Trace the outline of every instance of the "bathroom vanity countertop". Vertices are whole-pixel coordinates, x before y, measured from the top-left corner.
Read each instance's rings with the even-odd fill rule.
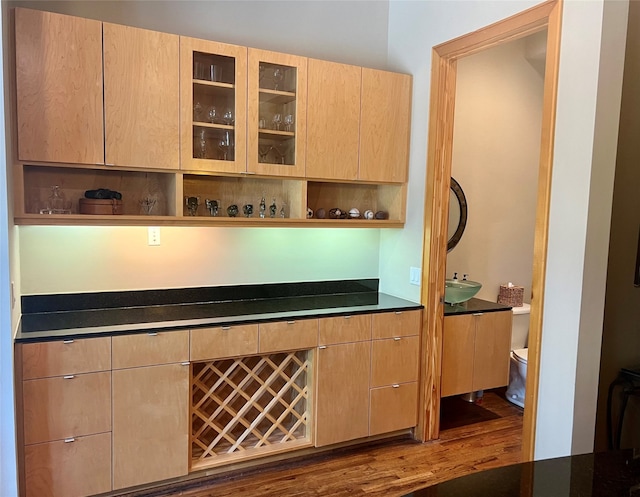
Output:
[[[199,289],[187,289],[38,296],[23,301],[23,313],[15,342],[44,341],[143,332],[276,321],[357,314],[415,310],[424,308],[421,304],[377,292],[377,280],[345,281],[345,284],[327,282],[292,284],[253,285],[231,287],[211,287]]]
[[[483,312],[482,313],[503,311],[512,309],[512,307],[476,298],[473,298],[460,304],[451,305],[449,304],[445,304],[444,309],[444,316],[469,314]]]

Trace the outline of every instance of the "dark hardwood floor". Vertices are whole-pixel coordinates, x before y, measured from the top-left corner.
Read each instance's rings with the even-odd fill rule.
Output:
[[[486,392],[480,404],[472,404],[455,397],[442,399],[442,428],[439,440],[422,444],[406,438],[380,442],[369,445],[341,449],[298,461],[288,461],[277,466],[217,477],[185,487],[145,493],[146,496],[220,497],[235,496],[268,497],[275,496],[352,496],[389,497],[400,496],[415,490],[474,472],[521,462],[522,410],[508,403],[503,397],[503,390]]]

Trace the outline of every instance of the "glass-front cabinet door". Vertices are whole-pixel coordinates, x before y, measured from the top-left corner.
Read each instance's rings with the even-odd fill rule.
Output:
[[[247,170],[257,174],[304,177],[305,171],[306,105],[307,83],[307,58],[249,48],[248,53],[248,125]]]
[[[247,48],[204,40],[180,37],[181,88],[181,169],[186,170],[222,172],[246,172],[246,106],[247,84]]]

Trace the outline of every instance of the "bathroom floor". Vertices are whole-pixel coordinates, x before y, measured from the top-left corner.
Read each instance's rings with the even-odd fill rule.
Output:
[[[486,391],[483,396],[474,402],[468,402],[460,396],[445,397],[441,401],[441,413],[440,430],[443,431],[490,421],[513,416],[522,416],[524,411],[506,400],[505,395],[506,388],[500,388]]]

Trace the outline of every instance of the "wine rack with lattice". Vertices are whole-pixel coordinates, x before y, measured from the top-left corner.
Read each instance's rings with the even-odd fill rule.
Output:
[[[259,457],[270,453],[281,452],[311,445],[310,432],[310,350],[260,356],[254,356],[192,364],[192,400],[191,467],[195,470],[227,463],[232,460]]]

